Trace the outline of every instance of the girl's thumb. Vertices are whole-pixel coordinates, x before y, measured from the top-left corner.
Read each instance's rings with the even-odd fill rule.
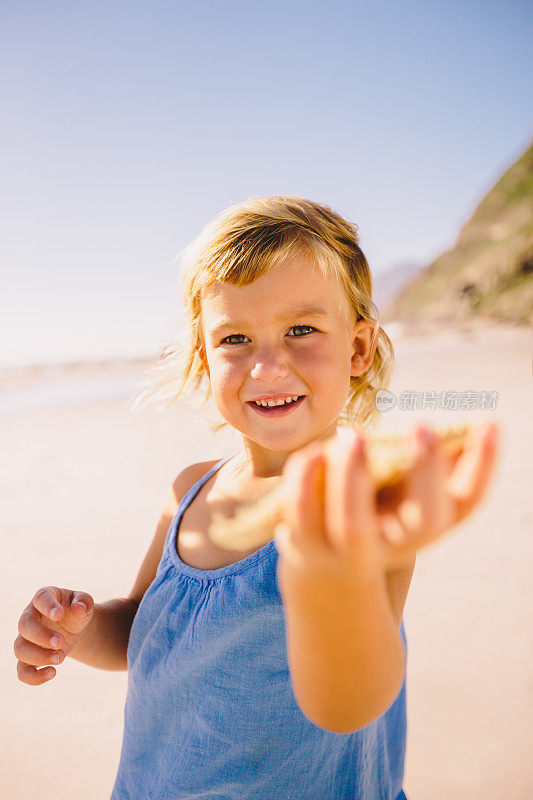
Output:
[[[71,602],[71,611],[78,619],[82,620],[86,617],[90,616],[94,608],[94,602],[92,597],[85,593],[76,593]]]

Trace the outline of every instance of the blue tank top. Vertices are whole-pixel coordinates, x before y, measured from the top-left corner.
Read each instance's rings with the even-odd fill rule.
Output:
[[[327,800],[405,800],[402,788],[406,739],[406,680],[391,707],[372,723],[350,734],[333,733],[316,726],[301,712],[292,690],[287,656],[283,606],[276,575],[278,555],[275,539],[240,561],[214,570],[198,570],[180,561],[175,545],[177,530],[184,512],[202,486],[231,456],[218,462],[183,497],[169,528],[157,574],[142,599],[132,625],[127,652],[128,678],[122,749],[111,800]],[[407,646],[403,622],[400,631],[406,655]]]

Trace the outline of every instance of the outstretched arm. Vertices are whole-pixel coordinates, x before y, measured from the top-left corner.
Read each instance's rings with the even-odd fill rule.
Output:
[[[438,538],[469,514],[484,496],[495,461],[497,430],[495,425],[476,431],[458,460],[453,463],[439,447],[437,436],[421,426],[415,433],[418,451],[414,467],[405,483],[379,505],[365,459],[364,437],[356,436],[352,442],[342,442],[326,453],[318,442],[293,455],[283,471],[286,490],[285,522],[276,529],[279,554],[278,576],[286,613],[288,654],[295,696],[303,712],[318,726],[337,732],[352,732],[381,715],[392,703],[403,683],[404,655],[399,626],[417,550]]]

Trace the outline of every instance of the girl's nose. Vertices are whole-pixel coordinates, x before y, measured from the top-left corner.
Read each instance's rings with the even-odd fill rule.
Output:
[[[285,354],[273,351],[268,352],[264,352],[256,356],[255,363],[250,374],[254,380],[261,380],[265,382],[272,382],[276,379],[286,377],[289,372]]]

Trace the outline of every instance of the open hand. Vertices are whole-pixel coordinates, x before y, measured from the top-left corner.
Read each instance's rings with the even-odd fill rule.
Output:
[[[364,433],[354,433],[347,437],[340,437],[329,450],[322,442],[314,442],[291,456],[286,463],[283,473],[285,486],[284,521],[276,530],[276,539],[280,552],[295,567],[303,570],[310,568],[344,570],[353,575],[395,570],[407,565],[419,549],[438,539],[473,511],[486,493],[496,460],[499,428],[495,422],[472,430],[463,452],[455,459],[445,453],[435,432],[421,424],[412,433],[416,452],[414,465],[400,482],[393,487],[376,492],[366,462]]]

